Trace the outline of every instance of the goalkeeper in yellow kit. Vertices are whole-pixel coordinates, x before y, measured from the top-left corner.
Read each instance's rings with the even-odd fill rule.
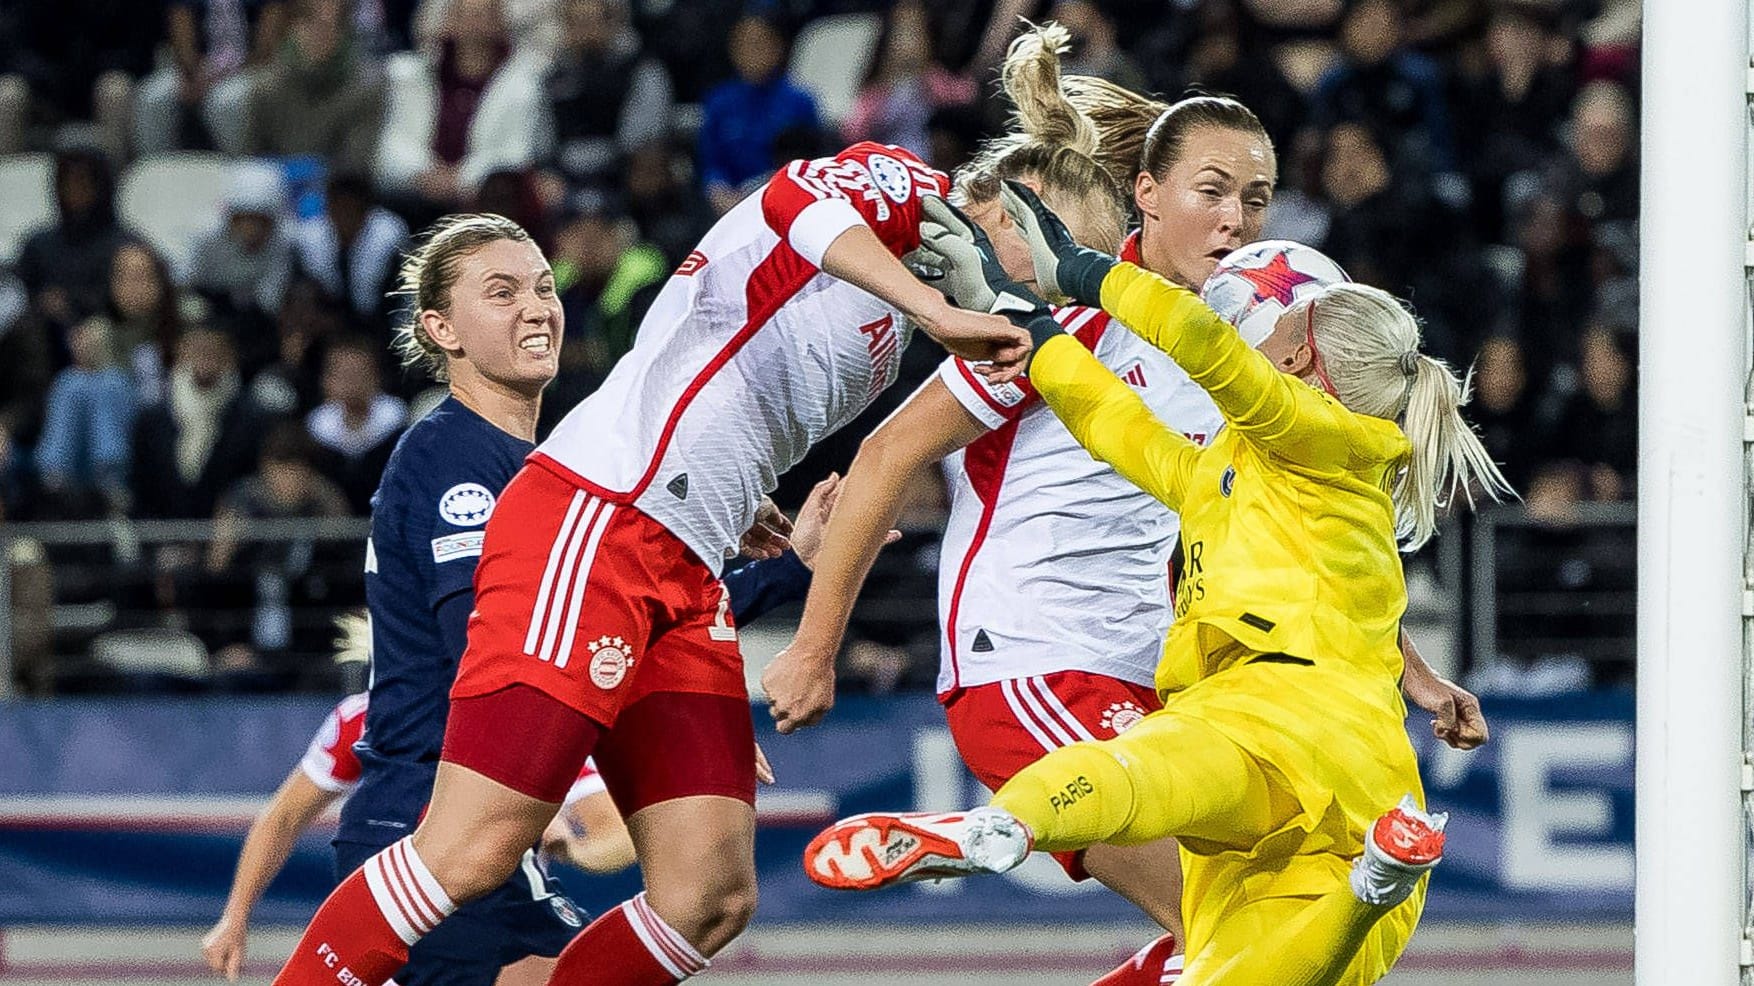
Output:
[[[816,883],[847,889],[1010,869],[1029,853],[1178,837],[1183,847],[1189,959],[1181,986],[1351,986],[1381,979],[1404,948],[1423,906],[1425,874],[1441,858],[1444,816],[1427,816],[1398,686],[1403,664],[1397,641],[1406,595],[1399,553],[1430,538],[1439,501],[1470,481],[1495,494],[1508,488],[1458,411],[1464,388],[1441,362],[1418,353],[1418,324],[1396,299],[1371,287],[1338,283],[1289,311],[1258,352],[1191,292],[1130,264],[1074,245],[1059,221],[1022,187],[1011,189],[1007,206],[1030,239],[1040,288],[1102,307],[1176,360],[1215,399],[1228,427],[1203,451],[1156,419],[1131,389],[1046,316],[1045,303],[1004,275],[987,248],[949,249],[942,265],[965,277],[974,267],[1037,342],[1029,379],[1082,445],[1182,515],[1185,568],[1156,684],[1166,707],[1115,739],[1060,748],[1018,774],[983,808],[951,814],[877,813],[845,819],[821,833],[806,851],[805,867]]]

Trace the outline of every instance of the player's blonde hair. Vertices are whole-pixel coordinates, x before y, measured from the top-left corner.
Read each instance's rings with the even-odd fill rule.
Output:
[[[422,367],[437,381],[448,382],[450,355],[432,339],[421,324],[421,312],[430,310],[449,315],[452,289],[459,275],[462,260],[480,248],[497,241],[533,242],[532,236],[517,223],[495,213],[453,214],[442,218],[422,233],[415,248],[404,256],[392,296],[401,298],[408,305],[401,315],[392,345],[405,367]]]
[[[370,662],[372,653],[371,626],[366,610],[362,608],[346,611],[336,616],[333,621],[337,635],[333,642],[335,650],[334,658],[337,663]]]
[[[1109,248],[1120,242],[1130,205],[1125,189],[1116,182],[1098,159],[1099,135],[1096,125],[1066,98],[1061,86],[1058,56],[1070,46],[1070,34],[1063,26],[1052,23],[1031,27],[1012,42],[1001,70],[1002,89],[1013,105],[1012,132],[984,143],[973,160],[956,174],[955,188],[964,201],[989,202],[998,197],[1006,179],[1032,177],[1040,182],[1043,197],[1100,202],[1103,214],[1091,217],[1102,224],[1099,235],[1112,237],[1112,243],[1094,244]]]
[[[1355,283],[1336,283],[1291,310],[1304,316],[1314,337],[1311,343],[1339,402],[1354,412],[1398,422],[1411,444],[1413,452],[1390,492],[1396,511],[1396,535],[1407,552],[1422,546],[1435,533],[1437,510],[1452,503],[1458,489],[1472,507],[1474,485],[1493,499],[1515,494],[1460,411],[1470,398],[1471,379],[1459,379],[1443,361],[1420,352],[1420,328],[1412,313],[1395,297],[1377,288]]]

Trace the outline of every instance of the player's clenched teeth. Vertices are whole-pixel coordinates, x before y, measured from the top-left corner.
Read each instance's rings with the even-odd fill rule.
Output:
[[[520,348],[538,355],[547,355],[552,349],[552,337],[547,334],[539,334],[522,339],[519,344]]]

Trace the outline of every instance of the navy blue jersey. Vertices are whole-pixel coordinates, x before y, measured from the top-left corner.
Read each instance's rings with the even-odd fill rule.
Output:
[[[534,445],[501,430],[451,396],[405,432],[395,448],[374,496],[365,581],[372,633],[372,670],[365,739],[360,742],[361,782],[343,809],[339,839],[385,846],[411,831],[429,799],[444,736],[449,693],[462,651],[454,614],[472,609],[474,572],[495,499],[518,470]]]
[[[473,577],[484,539],[484,529],[497,497],[521,466],[534,445],[501,431],[451,396],[405,432],[392,454],[373,500],[371,538],[367,550],[366,591],[372,631],[372,673],[365,736],[355,747],[361,766],[360,782],[342,809],[338,840],[383,847],[411,832],[430,798],[448,715],[448,697],[466,641],[467,614],[473,609]],[[790,552],[776,560],[751,563],[724,576],[734,621],[741,625],[778,605],[804,597],[810,572]]]

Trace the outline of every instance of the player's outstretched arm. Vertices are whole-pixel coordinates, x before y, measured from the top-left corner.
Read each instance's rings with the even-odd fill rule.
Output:
[[[813,563],[814,575],[799,628],[793,642],[770,662],[761,679],[777,729],[784,734],[815,724],[831,709],[834,697],[835,663],[854,602],[880,550],[899,535],[893,528],[911,492],[940,459],[984,434],[987,430],[967,412],[936,377],[920,388],[910,399],[865,440],[838,492]]]
[[[1403,628],[1399,641],[1405,664],[1402,687],[1407,698],[1419,707],[1435,716],[1432,722],[1434,736],[1457,750],[1472,750],[1489,741],[1489,728],[1477,697],[1453,682],[1440,676],[1425,660],[1409,634]]]
[[[990,362],[995,366],[991,378],[999,383],[1016,377],[1030,348],[1028,335],[1001,316],[960,310],[949,304],[937,291],[918,280],[868,226],[854,224],[834,239],[823,256],[822,271],[852,284],[896,306],[920,328],[954,354],[975,362]]]
[[[283,867],[302,832],[342,794],[321,789],[299,768],[294,769],[248,830],[232,886],[221,917],[204,938],[200,949],[211,970],[237,982],[246,956],[249,916],[262,894]]]

